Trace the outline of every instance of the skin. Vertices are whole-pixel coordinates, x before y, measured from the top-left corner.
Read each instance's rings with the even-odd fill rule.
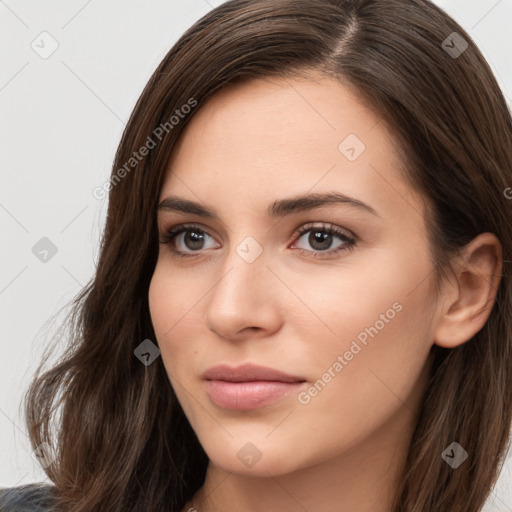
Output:
[[[163,362],[179,401],[210,461],[204,486],[194,496],[193,506],[199,511],[357,511],[388,512],[426,386],[433,343],[452,348],[467,341],[484,326],[493,305],[501,271],[501,245],[494,235],[486,232],[473,240],[455,265],[456,275],[445,282],[436,301],[428,293],[434,274],[425,230],[427,215],[424,200],[401,178],[399,151],[387,126],[355,93],[334,80],[313,73],[306,78],[258,79],[224,88],[193,116],[173,153],[159,200],[173,194],[194,201],[216,212],[221,220],[170,211],[159,211],[158,224],[162,241],[168,229],[183,223],[196,223],[207,233],[198,245],[182,234],[167,244],[162,243],[149,291],[150,311]],[[368,326],[373,326],[396,302],[402,307],[361,349],[342,369],[306,404],[299,401],[297,392],[261,408],[248,411],[232,411],[216,406],[205,391],[199,374],[218,363],[235,366],[249,361],[303,377],[309,390]],[[266,209],[273,201],[302,193],[342,192],[375,208],[377,215],[343,204],[333,204],[276,218],[267,217]],[[323,223],[334,225],[357,239],[351,250],[332,252],[347,243],[334,234],[324,248],[312,239]],[[338,145],[352,132],[367,148],[353,161],[348,160]],[[236,250],[249,235],[255,239],[263,252],[250,264]],[[251,468],[240,461],[236,453],[250,441],[262,456]],[[296,230],[307,223],[315,223],[311,230],[294,237]],[[195,256],[181,259],[172,252],[172,248]],[[182,510],[192,509],[192,500]]]

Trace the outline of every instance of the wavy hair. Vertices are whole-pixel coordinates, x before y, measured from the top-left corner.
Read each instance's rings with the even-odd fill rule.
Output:
[[[450,258],[481,232],[493,232],[503,245],[504,271],[493,308],[484,327],[469,341],[451,350],[433,345],[433,366],[394,502],[393,512],[479,512],[499,475],[510,440],[512,413],[512,291],[508,271],[512,254],[512,201],[506,199],[512,183],[512,119],[505,98],[486,60],[465,30],[430,0],[229,0],[206,14],[180,37],[153,73],[136,104],[122,136],[113,162],[107,215],[95,275],[70,305],[66,351],[48,368],[46,354],[25,396],[24,411],[33,448],[47,442],[56,460],[44,470],[57,489],[56,510],[79,512],[179,511],[204,482],[208,459],[178,402],[160,358],[147,367],[134,356],[134,350],[145,339],[156,340],[148,308],[148,291],[158,254],[156,208],[167,164],[180,134],[201,106],[226,84],[258,77],[307,75],[308,70],[320,71],[354,89],[372,110],[390,126],[401,148],[406,180],[430,202],[428,232],[437,285],[451,271]],[[454,471],[440,455],[455,439],[470,455],[469,462]],[[455,47],[453,31],[469,44],[458,57],[448,50]]]

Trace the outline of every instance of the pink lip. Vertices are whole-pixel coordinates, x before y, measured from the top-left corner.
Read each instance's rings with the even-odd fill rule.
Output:
[[[215,404],[226,409],[239,410],[248,410],[269,404],[282,397],[286,396],[295,391],[304,384],[305,379],[291,375],[269,368],[253,365],[249,363],[235,368],[224,365],[214,366],[201,375],[205,382],[205,388],[211,399]]]

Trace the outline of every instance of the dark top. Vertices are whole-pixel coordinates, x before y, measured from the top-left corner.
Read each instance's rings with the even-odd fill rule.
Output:
[[[45,483],[33,483],[16,487],[4,488],[0,488],[0,512],[51,512],[52,508],[52,492],[55,486]]]

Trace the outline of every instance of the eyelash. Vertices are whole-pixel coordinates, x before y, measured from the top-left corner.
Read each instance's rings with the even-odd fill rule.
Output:
[[[331,255],[352,250],[356,244],[356,239],[348,235],[336,226],[329,224],[323,223],[319,226],[312,223],[308,223],[297,229],[293,235],[294,239],[299,238],[305,233],[309,231],[323,232],[329,235],[337,235],[345,244],[333,250],[321,251],[314,251],[303,249],[297,249],[301,255],[304,255],[318,259],[325,258],[324,254]],[[163,235],[163,239],[160,243],[166,245],[170,245],[172,253],[177,257],[185,258],[194,257],[200,255],[200,251],[194,251],[190,254],[181,252],[172,247],[172,243],[175,238],[182,233],[186,232],[193,231],[202,235],[206,235],[212,238],[206,231],[196,224],[181,224],[167,230]]]

